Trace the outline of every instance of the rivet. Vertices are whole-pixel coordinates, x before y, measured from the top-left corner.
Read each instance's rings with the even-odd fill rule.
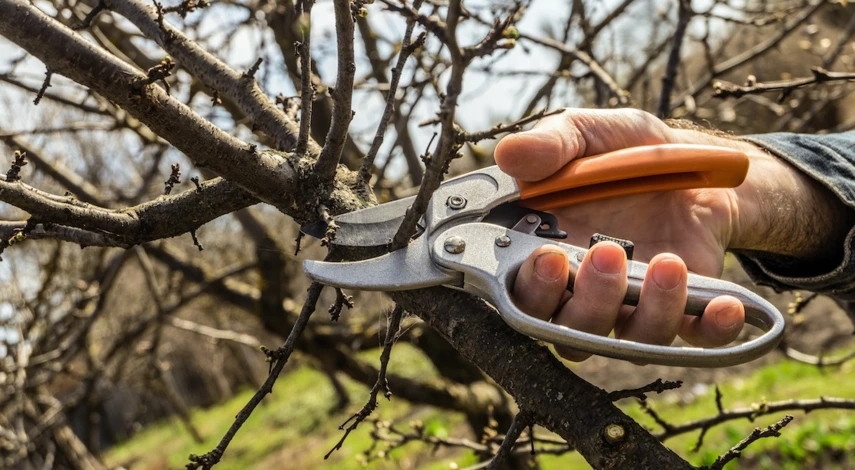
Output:
[[[500,247],[508,247],[511,243],[511,239],[506,235],[502,235],[498,237],[495,240],[496,245]]]
[[[467,205],[467,201],[464,197],[457,195],[453,195],[448,198],[446,203],[451,209],[456,210],[462,209]]]
[[[622,425],[616,424],[610,424],[605,427],[603,434],[606,441],[611,444],[616,444],[622,441],[625,437],[625,431]]]
[[[527,215],[525,219],[527,223],[532,224],[533,224],[537,223],[538,219],[538,218],[536,215],[530,214],[528,215]]]
[[[580,264],[583,260],[585,255],[581,252],[577,252],[575,256],[576,259]]]
[[[466,246],[465,242],[461,237],[457,236],[453,236],[446,239],[444,243],[444,248],[446,252],[453,254],[459,254],[464,251]]]

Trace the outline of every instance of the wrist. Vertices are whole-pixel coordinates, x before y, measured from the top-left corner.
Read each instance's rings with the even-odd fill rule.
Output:
[[[732,217],[732,231],[728,249],[764,252],[800,259],[832,258],[842,247],[842,241],[852,224],[853,211],[847,207],[827,188],[784,160],[773,155],[753,143],[742,141],[732,142],[748,155],[751,163],[745,182],[733,190],[734,198]]]

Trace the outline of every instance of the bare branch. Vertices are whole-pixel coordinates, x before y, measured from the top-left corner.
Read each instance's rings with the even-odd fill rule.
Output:
[[[779,421],[771,425],[764,429],[757,428],[748,436],[733,447],[726,453],[718,457],[714,463],[709,467],[709,470],[720,470],[729,462],[741,456],[741,452],[751,444],[762,438],[775,437],[780,437],[780,430],[789,424],[793,420],[793,416],[787,415]]]
[[[396,93],[405,63],[414,50],[423,46],[426,38],[425,33],[420,34],[414,42],[410,44],[411,37],[415,24],[415,18],[410,18],[407,22],[407,26],[402,40],[400,52],[396,64],[393,69],[386,98],[385,108],[370,148],[363,162],[359,172],[360,181],[365,185],[369,184],[375,158],[383,142],[388,125],[393,114],[396,98]],[[422,0],[415,0],[413,7],[416,11],[420,8]]]
[[[42,85],[33,101],[34,105],[38,105],[43,97],[47,90],[51,85],[50,81],[53,73],[48,68],[45,73],[45,78]]]
[[[671,109],[681,106],[686,102],[687,97],[694,98],[704,91],[708,89],[714,79],[771,51],[782,41],[814,15],[821,8],[828,4],[824,1],[815,1],[807,6],[800,14],[796,15],[774,34],[769,36],[766,40],[731,58],[714,66],[712,70],[699,79],[694,81],[692,86],[682,96],[671,103]]]
[[[677,73],[677,69],[681,61],[681,51],[687,26],[694,13],[692,9],[690,0],[678,0],[678,18],[676,27],[672,37],[672,44],[662,81],[662,88],[660,96],[659,104],[657,108],[657,116],[661,119],[668,117],[670,113],[671,94],[675,83]]]
[[[279,348],[273,351],[269,351],[268,356],[273,360],[270,373],[264,383],[236,416],[235,421],[215,448],[203,456],[191,455],[187,466],[187,470],[204,469],[209,469],[219,462],[231,441],[242,426],[250,416],[254,410],[267,394],[272,393],[273,386],[281,373],[295,347],[298,340],[308,324],[309,319],[314,311],[321,292],[323,288],[321,284],[313,283],[309,288],[305,302],[298,318],[284,344]]]
[[[813,76],[788,80],[765,82],[758,82],[752,74],[743,86],[718,81],[713,84],[715,98],[727,98],[731,97],[738,98],[748,94],[759,94],[777,91],[781,92],[779,102],[785,100],[794,90],[813,85],[839,81],[855,81],[855,73],[841,72],[831,72],[819,67],[812,67]]]
[[[660,377],[655,381],[640,388],[614,391],[609,393],[609,398],[613,401],[617,401],[626,398],[634,397],[640,400],[646,400],[646,394],[653,392],[660,394],[665,391],[680,388],[682,385],[682,381],[663,381]]]
[[[148,241],[176,236],[195,229],[213,219],[236,210],[257,203],[254,199],[231,182],[218,178],[201,183],[201,189],[193,189],[171,196],[164,196],[152,201],[121,210],[112,210],[81,203],[71,198],[64,198],[44,193],[23,183],[0,181],[0,199],[30,213],[41,220],[95,232],[109,234],[113,240],[126,246],[130,246]]]
[[[520,38],[554,49],[579,61],[586,65],[594,78],[605,86],[616,100],[616,104],[625,105],[629,103],[629,92],[619,86],[616,82],[591,55],[581,50],[549,38],[540,38],[521,33]]]
[[[521,410],[515,417],[502,442],[497,452],[487,467],[488,470],[497,470],[503,468],[507,460],[511,454],[517,441],[524,429],[532,424],[531,415]]]
[[[131,66],[93,46],[68,28],[49,17],[25,0],[0,0],[0,33],[46,63],[54,73],[61,74],[89,87],[128,111],[191,158],[198,165],[205,165],[257,194],[267,193],[266,200],[279,200],[293,193],[288,186],[297,182],[296,174],[280,155],[265,151],[260,157],[252,157],[245,152],[246,145],[199,116],[187,106],[170,97],[158,87],[148,87],[143,95],[131,92],[134,83],[148,78]],[[181,62],[186,66],[193,59],[189,57]],[[153,26],[159,31],[159,27],[152,21]]]
[[[725,410],[722,406],[717,415],[678,425],[664,424],[665,431],[656,435],[657,438],[663,441],[672,437],[700,429],[711,428],[722,423],[739,419],[747,419],[752,421],[758,417],[780,412],[798,410],[806,412],[823,409],[842,409],[855,410],[855,399],[851,399],[828,397],[822,397],[818,399],[788,400],[759,403],[749,407]],[[720,396],[717,394],[717,403],[720,403]]]
[[[426,158],[426,172],[413,205],[409,207],[401,224],[392,241],[391,248],[393,250],[406,246],[416,230],[417,222],[425,212],[432,195],[439,186],[453,158],[455,158],[460,145],[457,141],[457,131],[455,127],[455,120],[457,101],[462,90],[463,77],[467,64],[464,57],[464,52],[457,46],[456,29],[461,11],[460,0],[451,0],[449,7],[446,29],[447,43],[452,59],[451,74],[439,112],[439,120],[441,124],[441,134],[439,144],[431,157]]]
[[[356,68],[354,52],[354,24],[351,0],[333,0],[336,20],[337,65],[337,75],[335,89],[330,90],[333,100],[333,115],[323,148],[314,167],[315,172],[320,181],[327,182],[334,178],[338,164],[348,136],[348,130],[354,113],[352,107],[353,84]]]
[[[392,396],[387,379],[386,373],[392,350],[400,327],[401,321],[405,314],[405,311],[397,305],[391,314],[384,342],[384,346],[380,356],[380,367],[376,381],[369,392],[369,399],[360,411],[348,418],[339,428],[346,431],[334,447],[323,458],[328,459],[330,455],[341,447],[349,434],[357,428],[359,424],[367,418],[377,408],[377,396],[381,389],[384,390],[384,395],[388,400]],[[352,421],[352,423],[345,429],[343,427]]]
[[[176,328],[180,329],[218,340],[225,340],[248,346],[257,350],[262,344],[258,339],[251,335],[243,333],[239,333],[229,330],[223,330],[172,316],[165,319],[168,324]]]
[[[463,142],[476,143],[482,140],[496,138],[498,135],[506,133],[513,133],[521,131],[523,126],[532,122],[538,121],[544,117],[560,114],[563,110],[559,109],[548,112],[545,108],[526,117],[521,118],[515,122],[508,124],[498,124],[489,130],[472,133],[462,133],[458,135],[459,142]]]
[[[306,153],[311,131],[312,110],[314,105],[315,87],[312,82],[311,32],[311,10],[315,0],[297,0],[302,10],[302,17],[298,20],[302,37],[297,49],[300,59],[301,107],[301,115],[299,133],[295,152],[300,156]]]
[[[148,37],[154,40],[169,53],[172,58],[208,86],[217,91],[221,97],[227,97],[252,119],[255,126],[273,139],[280,150],[288,150],[294,147],[299,131],[297,124],[285,116],[263,92],[255,81],[242,79],[242,75],[202,48],[179,31],[165,22],[159,23],[157,13],[139,0],[103,0],[108,8],[120,14],[132,22]],[[309,150],[315,155],[319,150],[314,143]]]
[[[72,27],[73,30],[78,31],[91,27],[92,21],[106,8],[103,2],[99,0],[99,1],[89,12],[82,21],[82,22]]]

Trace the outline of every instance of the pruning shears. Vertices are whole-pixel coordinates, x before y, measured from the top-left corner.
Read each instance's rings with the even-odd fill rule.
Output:
[[[529,316],[516,306],[510,291],[519,267],[533,250],[548,243],[564,249],[570,261],[570,289],[587,249],[555,241],[568,236],[548,210],[611,197],[659,191],[740,186],[747,173],[749,163],[747,155],[734,149],[696,145],[669,144],[628,148],[599,155],[576,159],[545,180],[533,183],[515,180],[494,166],[472,172],[444,182],[433,195],[415,238],[407,247],[364,261],[333,263],[308,260],[302,265],[309,278],[331,286],[361,290],[398,291],[442,285],[474,294],[491,303],[509,326],[521,333],[540,340],[607,357],[654,364],[695,367],[723,367],[751,361],[772,350],[783,337],[784,318],[774,306],[756,294],[736,284],[693,274],[688,274],[688,300],[684,314],[700,316],[712,298],[729,294],[745,304],[746,322],[764,331],[762,335],[743,343],[720,348],[700,348],[653,345],[585,333]],[[388,245],[413,201],[411,197],[334,217],[338,228],[332,243],[345,246],[376,247]],[[636,306],[648,264],[629,260],[626,304]],[[328,225],[322,222],[302,227],[304,233],[323,238]]]

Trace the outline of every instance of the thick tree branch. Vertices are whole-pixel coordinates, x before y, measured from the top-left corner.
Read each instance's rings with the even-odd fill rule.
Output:
[[[103,0],[107,8],[120,14],[132,22],[148,37],[152,39],[167,51],[173,59],[208,86],[235,102],[253,121],[253,125],[275,140],[278,150],[290,150],[294,148],[299,132],[298,125],[286,116],[264,93],[252,77],[246,77],[203,49],[165,21],[159,24],[155,10],[138,0]],[[309,148],[313,153],[317,153],[318,147],[315,145]]]
[[[691,468],[691,466],[665,447],[652,435],[614,406],[606,393],[583,380],[569,370],[546,348],[512,330],[503,322],[498,320],[495,311],[484,303],[468,295],[439,288],[426,290],[395,293],[391,295],[402,307],[417,314],[442,335],[463,355],[481,368],[514,397],[520,408],[529,410],[537,423],[556,433],[577,449],[594,468]],[[606,426],[621,426],[625,437],[618,443],[607,443],[603,437]],[[525,357],[526,361],[512,361],[509,357]],[[425,304],[426,296],[432,300]],[[483,338],[492,338],[488,343]]]
[[[41,220],[107,235],[109,240],[128,246],[163,238],[174,237],[195,229],[215,218],[258,202],[233,183],[219,178],[201,184],[199,189],[193,189],[171,196],[164,196],[149,202],[121,210],[112,210],[78,202],[73,199],[49,195],[20,182],[11,183],[0,179],[0,199],[29,213]]]
[[[48,16],[25,0],[0,0],[0,33],[47,64],[54,73],[61,74],[90,88],[125,109],[183,152],[199,166],[207,166],[220,174],[228,177],[264,200],[287,206],[298,178],[296,172],[281,155],[273,152],[250,152],[247,145],[203,119],[185,105],[169,96],[159,87],[150,85],[139,93],[134,91],[134,83],[147,78],[144,74],[85,41],[83,37]]]

